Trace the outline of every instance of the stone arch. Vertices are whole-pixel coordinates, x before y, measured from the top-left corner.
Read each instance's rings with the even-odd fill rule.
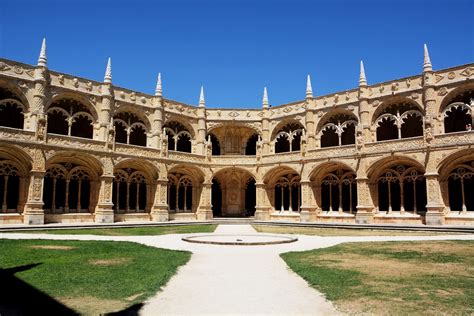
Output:
[[[26,152],[16,146],[8,145],[0,145],[0,211],[5,212],[22,213],[24,209],[28,193],[29,178],[29,173],[32,167],[32,159]]]
[[[351,111],[344,109],[336,109],[330,111],[324,115],[318,123],[316,132],[319,136],[321,144],[321,147],[327,147],[344,145],[355,144],[355,136],[358,123],[358,117]]]
[[[368,168],[367,172],[372,199],[377,210],[385,212],[389,214],[393,211],[400,211],[402,214],[406,210],[413,212],[415,214],[423,214],[426,210],[427,197],[426,192],[425,168],[421,163],[416,160],[409,157],[398,155],[387,157],[383,157],[376,161]]]
[[[256,208],[256,177],[252,171],[244,168],[236,167],[224,167],[214,171],[212,181],[213,185],[212,190],[212,199],[213,213],[217,216],[253,216]]]
[[[87,138],[92,139],[94,134],[94,127],[97,123],[98,119],[97,111],[90,101],[83,97],[75,94],[65,93],[54,97],[45,109],[48,119],[47,132],[50,133]]]
[[[95,124],[98,120],[98,112],[94,104],[86,97],[78,93],[68,92],[62,92],[57,95],[56,95],[49,101],[45,107],[45,111],[46,111],[54,104],[64,99],[70,99],[80,103],[88,110],[94,119]]]
[[[285,118],[281,121],[274,127],[273,128],[270,133],[271,135],[271,140],[273,140],[281,129],[285,127],[286,125],[291,124],[295,124],[300,125],[304,130],[304,126],[301,122],[294,118]]]
[[[114,126],[115,130],[115,142],[142,146],[146,146],[147,140],[147,134],[150,130],[150,126],[149,122],[145,116],[141,114],[136,114],[137,111],[130,111],[126,109],[121,110],[115,113],[113,117]]]
[[[21,91],[19,92],[15,87],[10,88],[11,85],[2,85],[0,82],[0,126],[3,126],[13,128],[23,129],[24,125],[24,117],[28,110],[28,106],[27,103],[23,103],[26,98],[22,97]]]
[[[175,122],[179,123],[179,124],[183,125],[190,135],[192,140],[196,138],[197,133],[193,126],[185,116],[170,115],[170,117],[166,119],[163,125],[164,126],[165,126],[170,123]]]
[[[372,121],[376,131],[376,137],[378,141],[411,137],[422,136],[423,134],[423,124],[424,110],[419,103],[411,99],[404,97],[391,97],[382,103],[373,114]]]
[[[89,154],[72,152],[58,152],[46,161],[46,170],[44,182],[43,197],[45,213],[46,213],[45,221],[56,221],[55,214],[78,213],[93,213],[98,201],[98,197],[100,186],[100,177],[103,172],[103,167],[101,162]]]
[[[266,192],[271,205],[275,211],[284,212],[299,212],[301,205],[301,183],[300,185],[301,178],[299,172],[288,166],[278,166],[269,170],[264,176],[264,182],[266,186]]]
[[[455,89],[445,96],[442,101],[439,109],[441,113],[444,123],[444,129],[445,133],[465,131],[472,130],[474,112],[473,108],[474,104],[474,83],[469,83]]]
[[[311,182],[312,190],[317,206],[321,210],[330,212],[334,211],[338,211],[339,213],[346,212],[351,214],[356,212],[357,198],[356,172],[352,167],[345,163],[340,161],[329,161],[314,166],[310,173],[309,178]]]
[[[123,113],[129,113],[134,115],[143,123],[146,128],[147,132],[151,130],[151,125],[150,121],[148,117],[143,111],[139,111],[136,107],[136,106],[127,105],[123,105],[115,111],[113,115],[114,117],[119,115]]]
[[[444,203],[448,212],[451,211],[458,211],[462,214],[468,211],[474,211],[474,199],[470,193],[470,192],[474,192],[474,149],[463,149],[450,154],[441,161],[438,166],[440,187]]]
[[[163,126],[164,133],[167,135],[168,141],[168,150],[187,152],[191,153],[192,151],[193,136],[187,126],[176,120],[171,120],[166,122]]]
[[[220,146],[220,155],[245,155],[247,151],[248,143],[249,139],[254,135],[259,135],[258,131],[253,127],[246,124],[232,123],[225,124],[219,124],[219,126],[211,128],[207,135],[213,135],[218,142]],[[257,154],[256,153],[256,142],[253,143],[253,155]],[[214,145],[213,150],[214,152]]]
[[[31,108],[30,103],[28,98],[19,87],[11,82],[4,79],[0,79],[0,89],[5,90],[6,90],[12,94],[10,95],[6,95],[6,98],[11,98],[16,99],[24,106],[24,110],[25,112],[30,110]]]
[[[196,213],[199,204],[201,191],[202,191],[202,184],[205,180],[205,174],[198,168],[194,166],[181,164],[176,164],[169,167],[167,176],[168,178],[168,194],[167,198],[169,210],[170,213]]]
[[[286,119],[281,122],[273,129],[272,136],[271,140],[274,145],[275,153],[291,152],[300,150],[301,139],[305,131],[304,125],[294,119]]]
[[[474,94],[474,82],[470,82],[466,83],[461,85],[462,86],[457,87],[444,96],[441,101],[439,105],[438,112],[442,113],[448,105],[454,102],[459,102],[461,97],[466,93],[470,95],[471,93]]]

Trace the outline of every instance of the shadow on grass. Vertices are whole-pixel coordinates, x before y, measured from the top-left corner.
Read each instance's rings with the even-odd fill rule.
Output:
[[[41,314],[52,315],[79,315],[78,313],[57,301],[53,298],[18,278],[13,274],[31,269],[41,264],[42,263],[37,263],[6,269],[0,269],[0,315],[37,315]]]

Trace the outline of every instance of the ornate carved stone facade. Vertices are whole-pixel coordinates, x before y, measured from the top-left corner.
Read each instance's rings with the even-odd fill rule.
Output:
[[[91,221],[102,222],[143,220],[162,221],[185,219],[205,220],[217,216],[252,216],[260,220],[322,221],[381,223],[474,224],[474,134],[472,130],[474,98],[474,64],[433,71],[426,47],[422,74],[368,86],[362,63],[358,88],[329,95],[314,96],[309,76],[304,100],[271,107],[265,90],[262,109],[206,109],[203,89],[197,107],[162,97],[161,75],[153,95],[115,87],[112,83],[112,68],[110,59],[103,83],[51,71],[47,68],[46,47],[43,43],[38,65],[32,66],[0,58],[0,223],[16,223],[39,224],[49,222]]]

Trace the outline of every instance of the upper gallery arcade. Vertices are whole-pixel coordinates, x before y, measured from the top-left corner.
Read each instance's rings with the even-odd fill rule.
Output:
[[[164,98],[160,74],[154,96],[113,86],[111,59],[107,64],[104,80],[99,82],[48,70],[45,40],[36,67],[0,58],[0,223],[95,222],[190,219],[204,220],[219,216],[253,216],[258,220],[323,221],[378,223],[474,224],[474,134],[472,130],[474,98],[474,63],[434,71],[425,44],[422,72],[415,76],[369,85],[361,62],[358,88],[327,95],[314,96],[309,75],[304,100],[271,107],[265,87],[261,109],[227,109],[207,108],[202,87],[198,107]]]

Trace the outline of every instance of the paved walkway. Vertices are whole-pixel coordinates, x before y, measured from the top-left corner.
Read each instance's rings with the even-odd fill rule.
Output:
[[[0,233],[0,238],[19,239],[103,240],[130,241],[157,247],[192,251],[193,255],[189,263],[181,269],[157,295],[148,300],[140,312],[141,315],[237,315],[333,315],[338,313],[332,304],[324,299],[319,292],[309,287],[306,282],[290,270],[279,256],[281,252],[306,250],[331,246],[344,242],[424,240],[474,240],[474,235],[416,236],[337,237],[300,236],[296,243],[266,246],[229,246],[183,243],[179,234],[156,236],[108,236],[74,235],[26,234],[17,233],[13,234]],[[250,225],[219,225],[214,234],[257,234]],[[183,234],[187,236],[200,234]]]

